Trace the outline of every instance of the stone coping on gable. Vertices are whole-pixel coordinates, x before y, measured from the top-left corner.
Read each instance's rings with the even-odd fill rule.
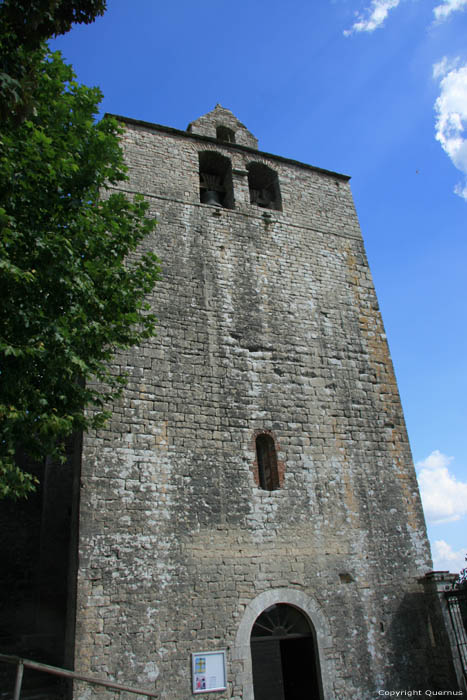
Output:
[[[222,142],[222,149],[239,150],[253,154],[257,157],[260,156],[309,170],[321,173],[348,182],[351,178],[351,176],[304,163],[296,160],[262,151],[244,145]],[[105,113],[103,118],[110,117],[126,124],[143,127],[150,130],[157,131],[177,136],[219,145],[220,142],[215,138],[178,129],[145,121],[110,113]]]

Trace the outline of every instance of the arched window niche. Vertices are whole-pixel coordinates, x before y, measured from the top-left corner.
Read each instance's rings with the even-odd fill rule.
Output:
[[[282,205],[278,177],[276,172],[265,164],[258,162],[253,162],[247,165],[249,190],[250,194],[250,202],[260,207],[282,211]]]
[[[199,152],[200,201],[205,204],[233,209],[234,205],[232,173],[232,168],[230,159],[214,151]]]
[[[227,127],[219,124],[216,128],[216,136],[217,140],[229,143],[235,143],[235,132],[231,129]]]
[[[256,484],[262,489],[268,491],[273,491],[281,488],[283,482],[284,468],[283,463],[278,461],[276,443],[271,431],[260,431],[255,434],[255,453],[256,457],[254,465],[254,473]]]

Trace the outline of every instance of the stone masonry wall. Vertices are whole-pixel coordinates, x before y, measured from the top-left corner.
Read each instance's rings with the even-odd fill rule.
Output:
[[[347,178],[247,149],[126,120],[123,142],[130,173],[129,192],[143,192],[159,222],[154,236],[144,244],[161,255],[164,279],[153,292],[153,306],[160,320],[158,336],[116,359],[116,368],[129,372],[130,382],[106,430],[84,436],[77,614],[76,669],[159,691],[161,700],[186,700],[191,696],[190,653],[226,648],[228,689],[215,698],[251,698],[251,662],[242,649],[239,631],[255,601],[309,600],[309,616],[317,631],[324,699],[373,699],[377,688],[422,688],[426,682],[425,655],[427,639],[418,580],[430,567],[429,547],[395,378]],[[199,202],[198,151],[216,150],[232,160],[235,209],[220,209]],[[285,470],[282,488],[270,492],[258,488],[254,478],[254,437],[260,429],[272,432]],[[268,211],[249,203],[246,165],[259,160],[278,172],[283,211]],[[98,693],[76,683],[75,699],[98,697]]]

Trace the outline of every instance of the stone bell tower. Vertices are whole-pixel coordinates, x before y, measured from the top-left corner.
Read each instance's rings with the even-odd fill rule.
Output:
[[[216,697],[237,700],[374,699],[377,690],[430,687],[429,640],[420,578],[431,566],[422,510],[394,373],[349,186],[349,177],[257,150],[257,140],[231,112],[218,105],[183,131],[122,117],[122,144],[129,169],[128,194],[143,193],[159,223],[153,236],[143,243],[163,260],[163,278],[150,299],[160,320],[158,336],[114,360],[131,377],[106,429],[83,437],[75,654],[76,669],[158,690],[161,700],[186,700],[211,689]],[[76,683],[75,698],[89,697]]]

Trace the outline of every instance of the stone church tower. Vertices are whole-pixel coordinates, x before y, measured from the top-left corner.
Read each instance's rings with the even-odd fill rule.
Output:
[[[238,700],[370,700],[381,690],[424,688],[429,685],[428,638],[420,579],[431,566],[422,510],[394,373],[347,177],[257,150],[257,140],[231,112],[218,105],[183,131],[120,117],[130,179],[125,191],[143,193],[159,223],[153,236],[144,243],[163,260],[163,279],[153,293],[153,307],[160,320],[158,335],[143,346],[117,356],[116,362],[131,378],[106,430],[83,437],[75,645],[75,669],[158,691],[161,700],[184,700],[211,689],[214,697]],[[95,697],[83,685],[75,684],[75,699]]]

